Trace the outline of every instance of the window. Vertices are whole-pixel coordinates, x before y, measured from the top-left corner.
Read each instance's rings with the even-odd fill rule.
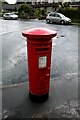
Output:
[[[55,17],[60,17],[60,15],[56,14],[55,13]]]
[[[5,14],[5,16],[9,16],[9,14]]]
[[[50,14],[49,16],[53,16],[54,18],[54,14]]]

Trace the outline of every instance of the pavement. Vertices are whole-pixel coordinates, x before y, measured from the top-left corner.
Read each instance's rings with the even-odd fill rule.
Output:
[[[66,84],[65,84],[67,79],[68,78],[66,78],[59,82],[59,80],[60,78],[52,80],[50,82],[49,98],[44,102],[40,103],[32,102],[29,98],[29,83],[27,82],[16,84],[8,86],[3,87],[2,91],[3,99],[3,115],[3,120],[8,118],[12,119],[10,118],[46,118],[79,118],[80,120],[80,109],[79,107],[77,95],[76,96],[74,95],[78,92],[76,91],[74,91],[76,82],[75,79],[76,75],[72,75],[69,79],[68,83]],[[75,85],[74,83],[74,80],[75,81]],[[70,80],[71,82],[71,83],[69,82]],[[74,85],[73,86],[73,87],[70,86]],[[72,82],[71,80],[72,78]],[[64,94],[65,92],[65,96]],[[72,97],[71,95],[72,93]],[[63,87],[64,86],[66,87]]]
[[[47,100],[41,103],[32,102],[29,98],[29,82],[26,82],[15,84],[3,86],[2,91],[2,114],[3,120],[11,118],[40,118],[44,119],[53,118],[64,118],[64,119],[65,120],[65,118],[77,118],[80,119],[80,111],[78,95],[78,90],[74,88],[76,88],[78,84],[76,83],[79,81],[75,81],[77,74],[72,74],[71,76],[67,76],[63,78],[58,77],[50,80],[49,97]],[[67,84],[66,85],[66,80],[68,80]]]
[[[2,99],[2,105],[0,101],[0,109],[1,107],[2,109],[2,115],[1,113],[1,109],[0,110],[0,115],[4,118],[2,119],[13,118],[46,118],[44,119],[53,118],[79,118],[80,120],[80,116],[79,99],[80,101],[79,94],[79,85],[78,64],[78,29],[77,25],[67,25],[61,26],[63,25],[50,24],[46,24],[45,21],[22,21],[18,20],[12,21],[13,20],[7,21],[0,19],[0,21],[3,25],[2,30],[0,27],[0,31],[2,31],[2,50],[3,50],[2,55],[2,80],[3,86],[4,87],[0,86],[0,99]],[[49,99],[46,101],[42,103],[36,103],[32,102],[29,98],[29,86],[28,77],[27,58],[26,43],[24,38],[22,38],[21,34],[23,30],[30,27],[42,27],[49,28],[49,29],[57,31],[57,36],[54,40],[52,44],[51,71],[50,79]],[[0,43],[1,45],[1,40]]]

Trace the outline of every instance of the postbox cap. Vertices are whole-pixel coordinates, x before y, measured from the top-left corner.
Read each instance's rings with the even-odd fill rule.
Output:
[[[23,36],[29,38],[40,38],[38,37],[45,38],[51,38],[56,36],[57,32],[46,28],[29,28],[31,29],[24,30],[22,33]]]

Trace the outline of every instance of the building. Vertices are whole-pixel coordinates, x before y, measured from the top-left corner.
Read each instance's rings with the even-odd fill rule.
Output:
[[[51,3],[56,2],[54,3],[61,2],[79,2],[80,0],[17,0],[17,2],[30,2],[34,3],[32,2],[36,3],[34,2],[38,3],[36,2],[45,3],[43,2]]]
[[[71,0],[71,2],[79,2],[80,0]]]
[[[80,10],[80,2],[73,2],[68,6],[75,8],[79,8]]]
[[[3,3],[7,0],[2,0],[3,4],[2,2],[2,9],[5,10],[9,11],[13,11],[17,9],[19,9],[17,8],[21,5],[19,4],[26,3],[30,5],[34,8],[41,8],[41,9],[45,8],[47,12],[48,11],[51,12],[49,11],[54,11],[59,9],[59,6],[58,1],[63,2],[64,2],[64,1],[64,0],[59,0],[55,0],[57,2],[53,2],[54,0],[17,0],[17,3],[15,4],[5,4]],[[75,2],[73,3],[75,4],[73,4],[69,7],[75,7],[75,5],[77,7],[78,6],[79,8],[80,4],[79,6],[80,2],[77,2],[79,3]],[[69,0],[65,0],[65,1],[66,2],[69,2]],[[76,4],[75,3],[77,3],[77,6]],[[70,2],[72,3],[74,2]],[[1,8],[0,7],[0,9],[1,9]]]
[[[16,4],[4,4],[3,2],[2,7],[3,10],[12,11],[16,10],[20,5],[20,4],[25,3],[29,4],[34,8],[42,8],[40,9],[44,8],[48,11],[53,11],[59,8],[57,7],[60,6],[56,3],[54,3],[50,0],[17,0]],[[2,1],[4,2],[7,0]],[[52,3],[51,4],[51,2],[52,2]]]
[[[27,3],[29,2],[30,3],[51,3],[56,2],[54,3],[61,2],[79,2],[80,0],[16,0],[17,3],[24,3],[22,2]],[[5,2],[7,0],[1,0],[1,2]]]

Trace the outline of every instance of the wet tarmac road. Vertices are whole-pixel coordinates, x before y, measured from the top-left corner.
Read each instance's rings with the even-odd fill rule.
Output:
[[[78,69],[78,26],[72,25],[67,25],[69,26],[64,25],[46,24],[45,21],[31,21],[9,20],[4,20],[0,19],[0,25],[2,22],[2,31],[0,27],[0,32],[1,30],[0,36],[2,33],[2,82],[4,85],[7,84],[12,84],[14,83],[27,81],[28,76],[27,75],[28,72],[27,67],[27,57],[26,42],[25,38],[21,37],[23,36],[21,35],[23,30],[28,28],[31,27],[43,27],[58,31],[57,32],[57,36],[53,42],[52,56],[51,73],[51,79],[59,77],[67,76],[68,77],[77,75]]]
[[[56,107],[61,105],[67,101],[78,99],[78,26],[76,25],[62,25],[50,24],[46,24],[45,21],[40,21],[34,20],[28,21],[14,20],[4,20],[0,19],[0,25],[2,22],[2,31],[0,27],[0,32],[1,30],[0,36],[2,33],[2,82],[4,86],[5,87],[7,84],[7,89],[3,87],[3,112],[5,115],[5,111],[13,109],[12,110],[12,114],[14,113],[15,107],[19,107],[16,110],[23,114],[25,117],[29,115],[29,117],[33,115],[34,113],[34,115],[38,116],[38,114],[36,115],[36,111],[40,113],[43,111],[47,111],[51,109],[52,108],[53,110],[53,106],[57,106]],[[27,99],[27,103],[25,102],[26,92],[25,88],[26,84],[24,84],[16,93],[17,88],[13,88],[11,93],[9,89],[8,88],[9,85],[16,83],[27,82],[28,80],[28,75],[27,60],[27,56],[26,43],[25,38],[23,38],[21,34],[23,30],[28,28],[31,27],[43,27],[58,31],[57,32],[57,36],[54,39],[52,46],[52,50],[51,67],[51,81],[50,94],[50,98],[43,106],[41,105],[36,105],[32,103],[26,98]],[[21,95],[24,95],[21,97],[19,97],[21,96],[16,94],[21,91]],[[11,97],[13,95],[11,95],[12,93],[15,94],[15,96]],[[15,102],[15,99],[17,102],[19,98],[19,103]],[[25,109],[26,110],[28,109],[27,113],[25,113]],[[34,112],[32,109],[33,107],[35,110]],[[11,101],[13,102],[9,103],[9,100]],[[40,108],[40,111],[37,110],[39,110],[38,107]],[[22,100],[22,97],[23,97],[24,100]],[[27,108],[25,107],[26,105],[27,107]]]

